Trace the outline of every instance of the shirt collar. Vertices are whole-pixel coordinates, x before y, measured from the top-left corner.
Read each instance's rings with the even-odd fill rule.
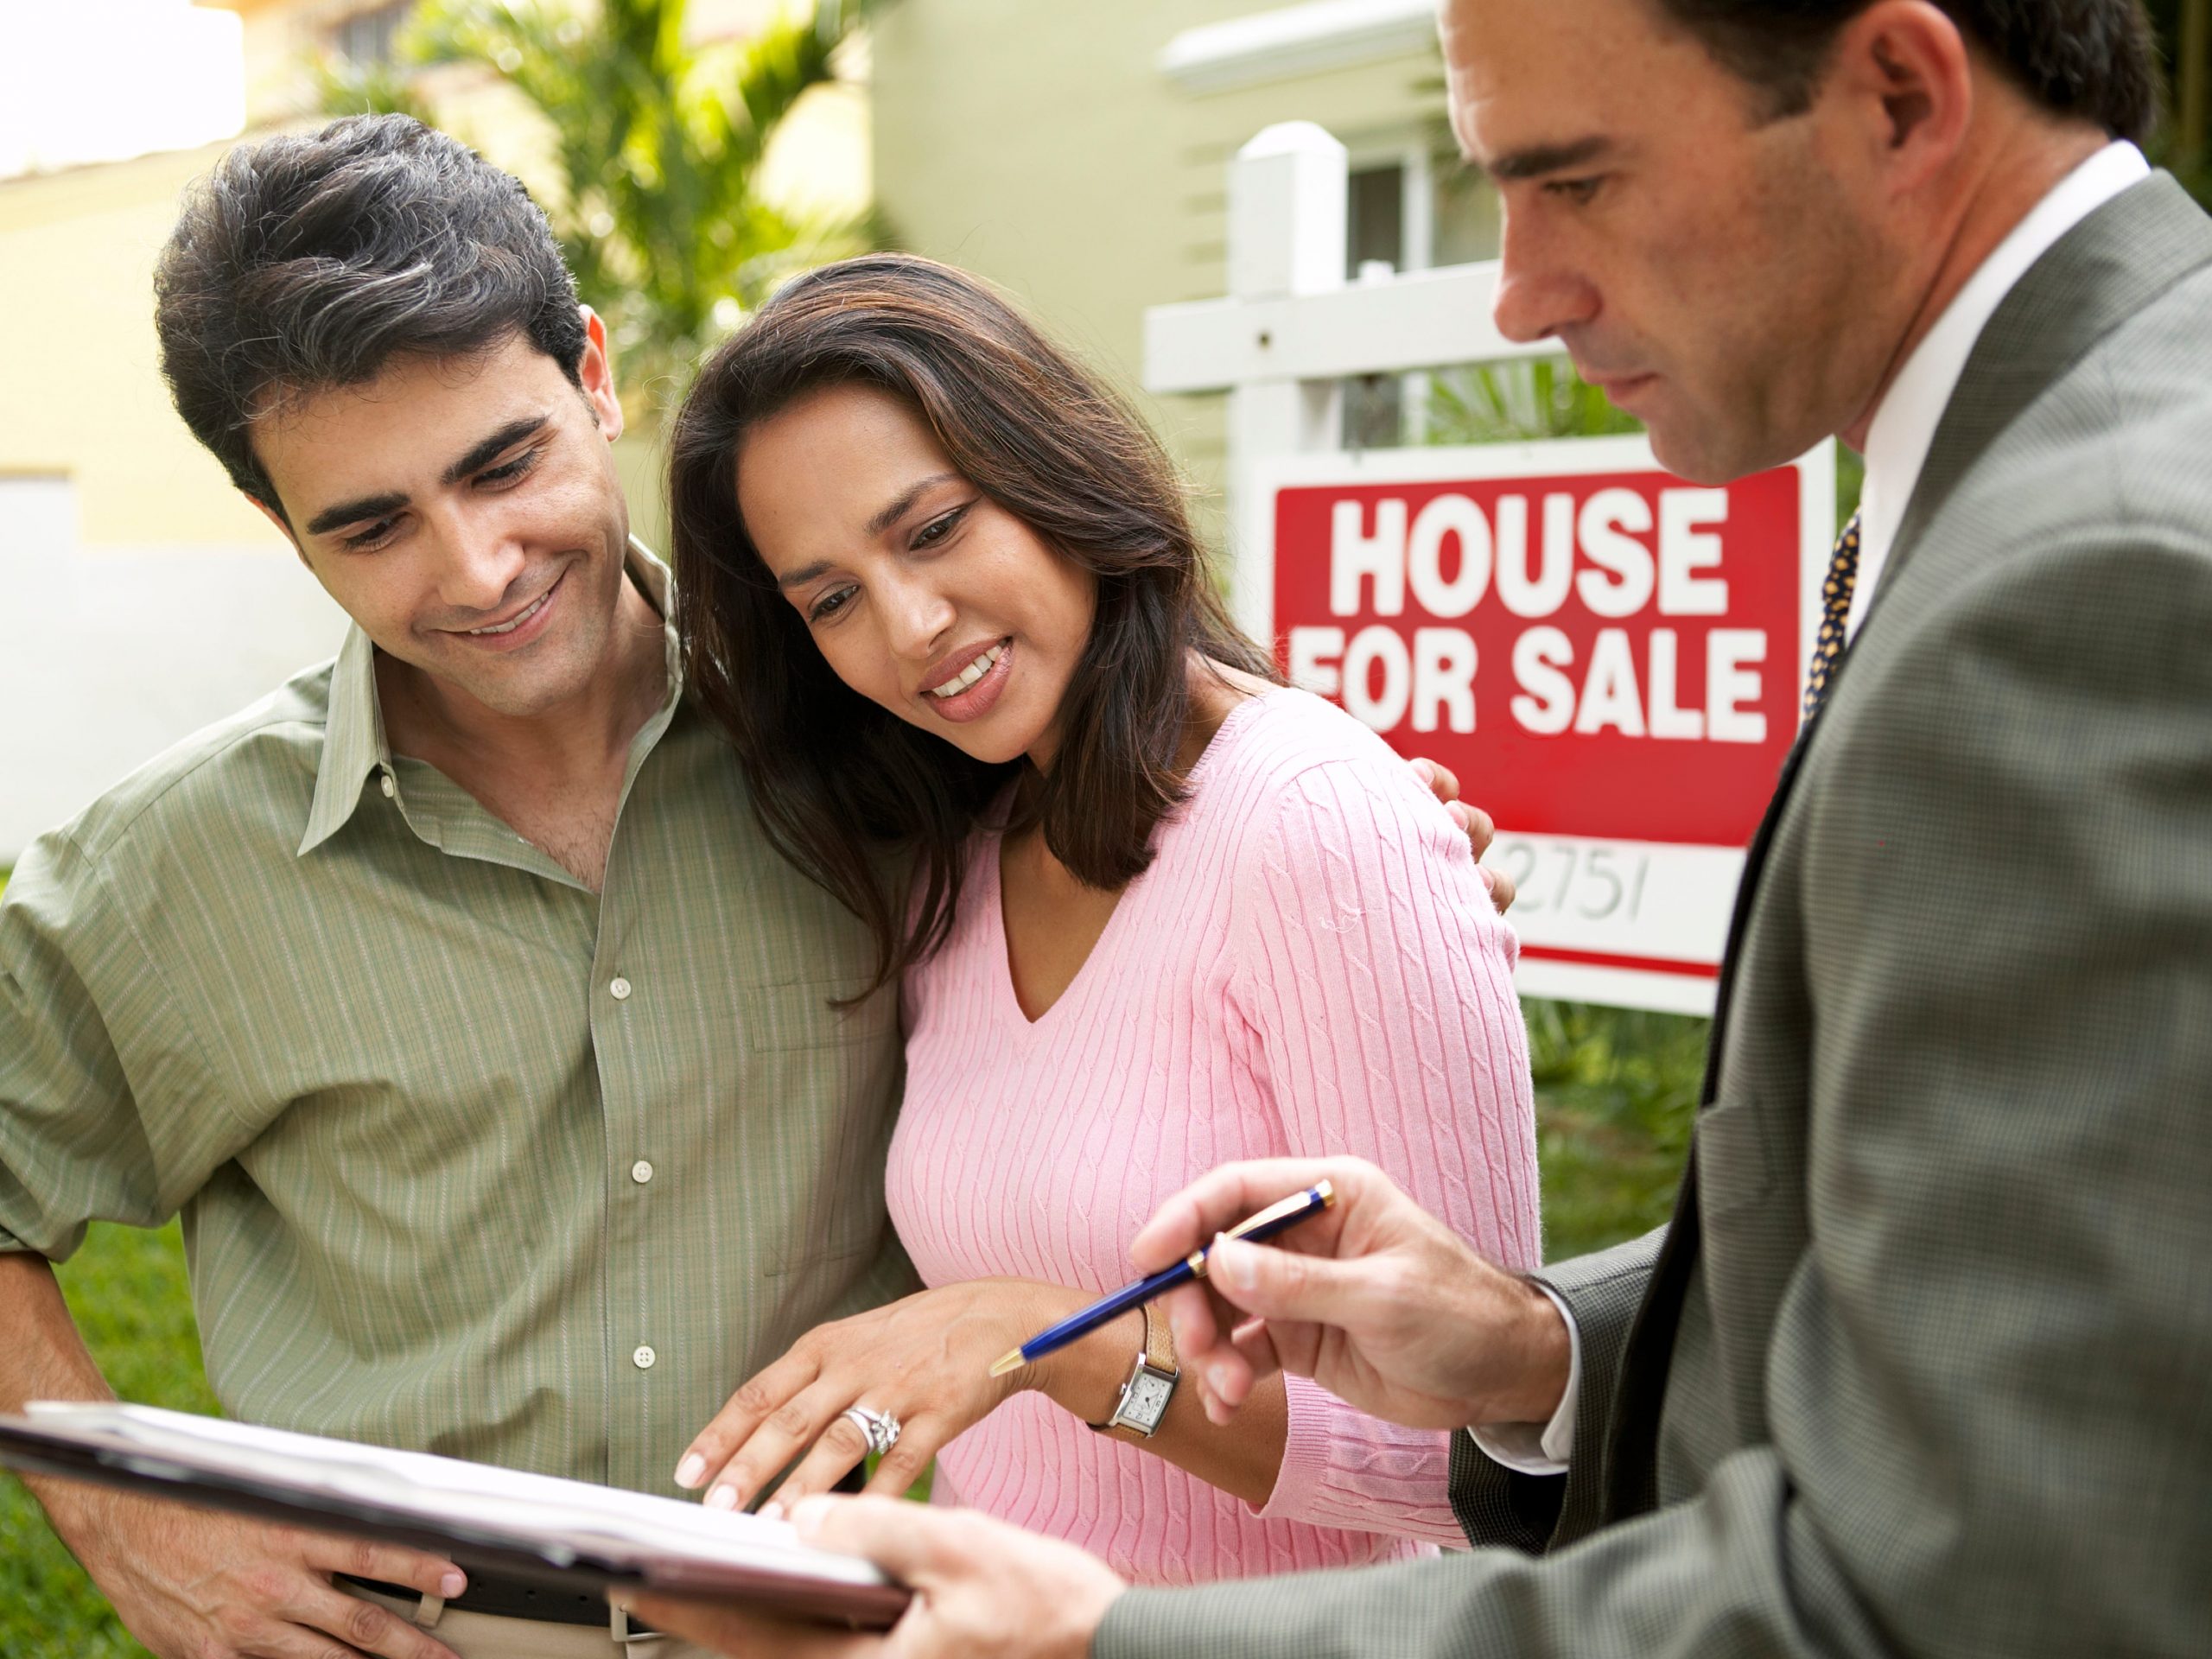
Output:
[[[357,624],[350,626],[332,671],[324,743],[311,806],[297,855],[304,857],[351,821],[372,772],[392,777],[392,757],[377,691],[373,644]],[[625,568],[662,618],[669,693],[658,720],[664,726],[667,712],[681,696],[681,657],[671,601],[672,580],[668,568],[633,536],[629,540]]]
[[[2115,140],[2082,162],[2019,222],[1968,281],[1913,353],[1884,397],[1868,431],[1860,519],[1861,551],[1853,622],[1859,620],[1923,468],[1939,424],[1979,337],[2005,298],[2049,249],[2099,207],[2149,175],[2148,163],[2134,143]]]

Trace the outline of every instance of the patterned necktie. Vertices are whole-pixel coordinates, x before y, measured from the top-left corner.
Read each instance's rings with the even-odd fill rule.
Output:
[[[1860,550],[1860,516],[1855,512],[1837,541],[1824,583],[1821,625],[1808,668],[1802,709],[1802,719],[1808,722],[1820,708],[1831,677],[1845,647]]]

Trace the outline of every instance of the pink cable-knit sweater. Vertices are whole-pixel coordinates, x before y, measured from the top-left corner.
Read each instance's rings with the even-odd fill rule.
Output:
[[[1517,946],[1492,906],[1464,837],[1400,759],[1344,712],[1302,691],[1280,690],[1236,705],[1191,775],[1191,799],[1157,835],[1155,862],[1124,892],[1091,956],[1062,997],[1033,1025],[1020,1010],[1010,980],[1000,901],[999,836],[978,833],[950,939],[906,981],[908,1077],[887,1170],[890,1213],[924,1280],[932,1285],[1004,1274],[1102,1292],[1131,1277],[1128,1243],[1163,1198],[1217,1164],[1255,1157],[1351,1154],[1375,1161],[1486,1255],[1516,1269],[1539,1263],[1538,1188],[1529,1058],[1510,975]],[[1262,1511],[1079,1421],[1035,1393],[1018,1395],[939,1454],[939,1496],[1084,1546],[1139,1583],[1180,1583],[1398,1558],[1463,1539],[1446,1498],[1447,1436],[1382,1424],[1294,1377],[1281,1473]]]

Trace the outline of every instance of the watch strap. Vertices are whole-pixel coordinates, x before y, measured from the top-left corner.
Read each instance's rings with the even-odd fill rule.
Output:
[[[1148,1370],[1166,1376],[1171,1389],[1179,1376],[1172,1329],[1163,1311],[1154,1303],[1146,1303],[1141,1309],[1145,1322],[1145,1341],[1118,1395],[1113,1414],[1105,1421],[1086,1425],[1099,1433],[1117,1433],[1135,1443],[1149,1437],[1147,1431],[1118,1420],[1122,1407],[1139,1378]]]
[[[1173,1376],[1179,1375],[1172,1327],[1164,1312],[1157,1302],[1147,1302],[1142,1308],[1146,1321],[1145,1362],[1154,1369]]]

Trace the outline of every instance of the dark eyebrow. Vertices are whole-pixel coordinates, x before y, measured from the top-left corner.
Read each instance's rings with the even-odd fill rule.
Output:
[[[1598,158],[1611,147],[1611,140],[1602,136],[1594,136],[1567,143],[1531,147],[1502,156],[1482,165],[1482,170],[1496,181],[1524,181],[1575,168]]]
[[[926,491],[942,483],[957,480],[959,475],[949,471],[918,480],[880,510],[868,522],[865,529],[870,537],[878,536],[906,514]]]
[[[351,524],[385,516],[409,505],[410,499],[405,493],[395,492],[359,499],[327,508],[309,520],[304,532],[312,536],[321,535]]]
[[[945,472],[923,478],[907,487],[874,515],[866,524],[866,533],[871,537],[879,535],[906,514],[927,491],[947,481],[959,481],[959,474]],[[830,561],[818,561],[776,577],[779,591],[802,587],[821,576],[832,568]]]
[[[481,441],[444,472],[440,481],[446,486],[456,485],[513,446],[541,431],[550,423],[550,414],[539,414],[513,420]],[[338,504],[318,513],[307,523],[305,534],[322,535],[348,524],[389,515],[410,505],[410,498],[404,493],[389,492]]]
[[[446,486],[456,485],[497,458],[503,452],[542,430],[549,423],[551,416],[544,413],[515,419],[475,444],[470,450],[446,470],[440,481]]]

